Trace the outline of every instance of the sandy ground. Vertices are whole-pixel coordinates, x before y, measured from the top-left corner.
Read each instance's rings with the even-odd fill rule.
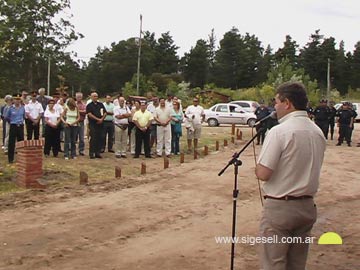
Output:
[[[0,269],[12,270],[17,269],[56,269],[60,270],[85,269],[141,269],[154,270],[177,269],[181,270],[190,269],[229,269],[230,261],[230,244],[216,244],[214,236],[231,236],[233,173],[232,167],[222,176],[218,178],[217,173],[224,167],[234,151],[241,148],[244,142],[239,145],[232,145],[218,152],[213,152],[207,157],[180,165],[177,160],[172,158],[169,169],[151,173],[145,176],[119,179],[85,186],[56,188],[44,191],[33,191],[25,193],[8,195],[0,197]],[[318,238],[323,232],[332,231],[339,233],[343,238],[344,244],[339,246],[312,244],[308,261],[308,269],[325,270],[360,269],[360,181],[360,148],[343,146],[337,148],[334,141],[329,141],[321,177],[321,186],[316,200],[318,207],[318,221],[313,230],[313,235]],[[239,177],[240,192],[237,211],[237,236],[256,236],[262,207],[259,197],[258,184],[254,174],[255,161],[250,147],[241,157],[243,164],[240,168]],[[259,269],[257,247],[239,243],[236,247],[235,269],[253,270]],[[360,141],[360,124],[357,125],[353,141]],[[147,165],[155,164],[159,161],[155,158]],[[257,154],[260,148],[256,146]]]

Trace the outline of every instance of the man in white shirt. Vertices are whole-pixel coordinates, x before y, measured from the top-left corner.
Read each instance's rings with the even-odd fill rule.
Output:
[[[313,198],[318,189],[320,172],[323,160],[326,143],[323,133],[309,118],[306,111],[306,107],[308,100],[304,86],[299,83],[286,83],[279,86],[277,90],[275,108],[280,124],[271,129],[265,139],[259,158],[255,173],[259,179],[264,181],[263,189],[265,197],[263,212],[260,227],[260,233],[262,237],[273,237],[279,239],[294,237],[301,239],[302,243],[263,243],[261,247],[261,259],[262,269],[269,270],[304,270],[309,246],[308,238],[317,217],[317,213]]]
[[[199,105],[199,99],[195,97],[193,100],[193,105],[191,105],[186,109],[185,113],[185,117],[191,120],[192,122],[193,128],[193,132],[189,129],[187,129],[187,137],[188,153],[192,153],[192,139],[194,142],[194,148],[195,152],[198,146],[198,141],[201,135],[202,123],[204,121],[205,117],[204,111],[203,107]]]
[[[161,157],[162,155],[163,149],[165,145],[165,154],[168,158],[169,157],[171,152],[171,128],[170,121],[172,120],[171,113],[172,110],[167,106],[166,106],[164,98],[160,98],[160,105],[156,108],[154,116],[154,118],[157,123],[157,156]]]
[[[114,107],[114,113],[115,135],[115,145],[116,151],[115,156],[118,158],[126,158],[127,139],[128,137],[128,119],[131,115],[130,109],[126,106],[124,97],[119,97],[118,99],[118,103],[119,105]]]
[[[171,109],[173,109],[173,101],[172,103],[173,99],[173,95],[170,93],[167,94],[167,99],[165,101],[166,106]]]
[[[27,140],[32,140],[33,136],[35,140],[38,140],[39,138],[40,124],[40,120],[44,112],[43,108],[41,103],[40,103],[36,100],[37,94],[36,92],[32,92],[31,100],[25,105],[26,123],[27,136]]]

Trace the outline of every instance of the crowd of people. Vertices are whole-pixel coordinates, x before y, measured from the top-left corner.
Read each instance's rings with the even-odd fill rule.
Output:
[[[3,120],[3,151],[8,154],[9,163],[14,162],[15,142],[24,140],[24,129],[26,129],[26,140],[39,139],[41,134],[45,139],[44,152],[45,157],[52,155],[57,158],[61,151],[67,161],[85,155],[85,138],[89,138],[89,147],[88,151],[90,159],[102,158],[101,154],[106,151],[114,154],[116,158],[127,158],[129,152],[135,159],[142,155],[148,158],[176,155],[180,154],[180,138],[182,134],[182,123],[185,122],[188,150],[189,154],[198,147],[198,141],[201,135],[201,124],[204,120],[204,110],[199,104],[199,100],[194,97],[193,104],[183,111],[181,102],[177,97],[170,95],[166,98],[153,97],[148,100],[140,99],[126,100],[121,94],[114,99],[109,95],[105,96],[105,101],[100,103],[97,92],[92,92],[88,100],[84,101],[82,92],[76,93],[74,98],[68,96],[66,92],[53,94],[51,98],[45,95],[45,89],[43,88],[29,94],[25,91],[21,94],[5,96],[5,104],[1,109],[1,116]]]
[[[329,102],[324,99],[320,99],[318,107],[312,108],[308,103],[306,110],[310,119],[314,121],[317,126],[321,129],[326,140],[330,137],[331,141],[334,139],[335,125],[336,124],[338,128],[338,137],[336,146],[340,146],[345,141],[350,148],[352,140],[352,134],[354,129],[354,125],[357,114],[350,102],[343,102],[341,106],[337,109],[333,106],[336,104],[332,101]],[[264,142],[267,131],[277,124],[277,119],[268,118],[267,120],[259,123],[256,127],[256,129],[259,133],[257,137],[257,144],[263,144]],[[254,112],[257,117],[257,121],[260,121],[266,117],[274,111],[274,100],[272,100],[270,105],[266,106],[263,100],[259,102],[260,106]],[[357,143],[356,147],[360,147],[360,143]]]

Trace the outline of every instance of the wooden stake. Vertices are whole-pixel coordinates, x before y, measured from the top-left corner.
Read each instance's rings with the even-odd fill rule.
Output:
[[[146,173],[146,165],[143,161],[143,163],[141,163],[141,175],[145,175]]]
[[[232,126],[231,135],[235,135],[235,124],[232,124]]]
[[[194,160],[198,159],[198,154],[197,150],[194,150]]]
[[[80,171],[80,185],[87,185],[88,183],[88,174],[86,172],[82,171]]]
[[[169,159],[166,157],[164,157],[164,169],[170,168],[169,167]]]
[[[228,142],[225,138],[224,141],[224,147],[228,146]]]
[[[119,166],[115,166],[115,178],[121,178],[121,168]]]
[[[216,151],[219,151],[219,141],[216,141]]]
[[[205,145],[204,148],[204,156],[207,156],[208,154],[208,146]]]
[[[184,156],[185,156],[183,152],[181,152],[180,155],[180,164],[184,163]]]

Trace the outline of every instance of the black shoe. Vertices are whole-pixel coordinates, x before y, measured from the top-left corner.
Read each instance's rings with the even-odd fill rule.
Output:
[[[83,152],[79,152],[80,157],[81,156],[84,156],[84,153]]]
[[[115,152],[114,150],[108,150],[108,152],[112,153],[116,153]]]
[[[139,156],[134,155],[133,159],[134,158],[139,158]]]
[[[104,153],[105,151],[106,150],[101,150],[100,153]]]
[[[59,149],[59,152],[63,152],[63,150],[61,149]]]
[[[91,155],[90,154],[90,159],[95,159],[95,156]]]
[[[336,144],[336,146],[340,146],[342,144],[340,142]]]
[[[347,143],[348,146],[351,147],[351,143]]]
[[[95,158],[97,158],[101,159],[102,157],[102,156],[98,154],[99,155],[95,155]]]

